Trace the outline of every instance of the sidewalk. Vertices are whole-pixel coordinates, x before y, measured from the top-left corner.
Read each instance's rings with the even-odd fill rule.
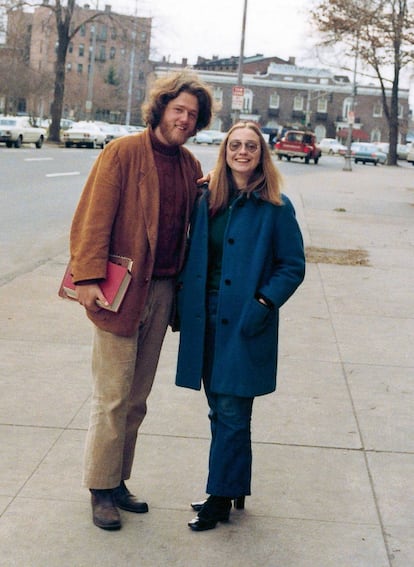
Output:
[[[92,526],[89,494],[80,484],[83,450],[89,410],[91,329],[79,305],[57,298],[57,289],[68,257],[65,253],[0,288],[0,352],[0,567],[188,567],[196,565],[242,567],[414,567],[414,169],[354,166],[352,172],[330,172],[311,165],[304,175],[288,177],[286,190],[295,204],[307,246],[341,250],[366,250],[370,265],[341,265],[337,263],[308,263],[306,281],[281,311],[280,356],[277,394],[256,399],[252,422],[254,463],[252,496],[246,499],[246,510],[232,512],[230,523],[204,533],[191,533],[186,523],[194,516],[188,503],[204,496],[209,442],[207,411],[204,394],[177,388],[173,385],[178,335],[168,333],[149,405],[149,412],[141,430],[133,474],[127,486],[150,504],[150,513],[141,516],[122,512],[123,529],[110,533]]]

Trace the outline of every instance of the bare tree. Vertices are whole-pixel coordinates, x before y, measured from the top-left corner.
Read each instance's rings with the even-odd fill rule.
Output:
[[[323,35],[322,45],[329,46],[339,43],[345,45],[348,55],[357,57],[373,70],[381,89],[383,111],[389,127],[389,144],[388,165],[397,165],[397,148],[399,125],[399,109],[398,98],[401,69],[413,60],[414,31],[414,5],[407,0],[321,0],[311,13],[314,24]],[[391,96],[387,98],[387,84],[391,89]],[[390,72],[392,78],[387,78]]]
[[[73,26],[73,18],[76,7],[75,0],[67,0],[66,6],[62,4],[61,0],[55,0],[55,4],[46,6],[53,12],[55,17],[58,41],[57,45],[55,75],[54,94],[51,110],[51,115],[52,119],[50,127],[49,140],[58,142],[60,139],[60,122],[62,117],[65,87],[66,58],[69,45],[71,40],[85,24],[102,17],[111,17],[110,13],[103,15],[102,12],[97,12],[79,22]]]

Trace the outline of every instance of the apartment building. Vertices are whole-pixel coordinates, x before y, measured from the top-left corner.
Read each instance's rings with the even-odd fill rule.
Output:
[[[353,120],[353,141],[388,141],[388,124],[382,110],[382,93],[378,86],[371,84],[357,84],[354,94],[354,86],[348,76],[334,73],[329,70],[297,66],[293,57],[285,62],[276,58],[265,58],[264,66],[259,55],[252,58],[246,58],[247,65],[243,65],[243,97],[242,108],[236,112],[239,118],[258,122],[264,129],[281,131],[285,127],[303,128],[307,127],[313,130],[319,140],[325,137],[331,137],[346,141],[348,132],[349,120]],[[213,58],[210,66],[206,60],[199,60],[195,66],[200,77],[210,85],[213,91],[217,109],[212,128],[226,130],[230,127],[235,117],[233,89],[237,84],[237,74],[238,58],[220,59]],[[408,89],[399,89],[399,134],[401,142],[405,142],[410,118]],[[175,66],[161,64],[155,67],[155,75],[161,76],[174,70]],[[390,98],[392,90],[388,90],[386,95]]]
[[[146,80],[151,68],[149,57],[152,19],[113,13],[109,4],[103,10],[96,10],[86,4],[82,7],[76,6],[71,23],[72,31],[80,27],[69,43],[66,60],[65,95],[63,117],[81,119],[88,117],[99,118],[116,122],[124,122],[128,106],[131,113],[131,122],[141,123],[141,107],[146,95]],[[25,14],[26,22],[25,38],[27,38],[26,59],[32,71],[44,79],[45,89],[37,101],[30,102],[38,108],[25,110],[32,112],[36,110],[43,116],[48,116],[53,98],[53,85],[58,39],[54,12],[48,6],[47,0],[44,0],[43,6],[37,6],[31,14]],[[10,14],[12,19],[18,17],[18,12]]]

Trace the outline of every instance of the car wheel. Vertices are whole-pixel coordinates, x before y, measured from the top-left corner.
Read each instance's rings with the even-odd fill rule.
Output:
[[[11,143],[13,142],[7,141],[6,144],[7,148],[11,148],[13,144]],[[414,161],[413,164],[414,166]]]
[[[19,136],[14,143],[15,147],[16,148],[20,148],[22,144],[22,138],[23,137]]]
[[[309,156],[305,156],[304,160],[305,162],[305,164],[309,164],[310,160]]]
[[[378,162],[379,161],[375,161],[373,162],[375,167],[376,165],[377,167]]]
[[[43,136],[40,136],[38,140],[35,143],[36,148],[39,149],[42,147],[44,140]]]
[[[280,160],[281,161],[283,156],[280,154],[277,155],[279,161]],[[414,161],[413,164],[414,166]]]
[[[315,157],[314,160],[314,164],[317,165],[319,160],[319,157]]]
[[[287,161],[289,161],[290,163],[291,157],[292,156],[286,156]]]
[[[72,143],[67,141],[65,143],[65,147],[68,148],[72,147]]]
[[[329,149],[328,155],[329,153],[329,155],[333,155],[334,153],[332,149]]]

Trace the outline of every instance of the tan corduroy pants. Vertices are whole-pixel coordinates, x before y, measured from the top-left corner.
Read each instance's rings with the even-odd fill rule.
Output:
[[[86,440],[83,485],[89,488],[104,489],[117,487],[121,481],[130,478],[138,430],[147,412],[147,400],[153,384],[162,345],[170,317],[175,283],[173,279],[152,280],[138,333],[131,337],[123,337],[95,328],[92,358],[93,389],[89,427]]]

